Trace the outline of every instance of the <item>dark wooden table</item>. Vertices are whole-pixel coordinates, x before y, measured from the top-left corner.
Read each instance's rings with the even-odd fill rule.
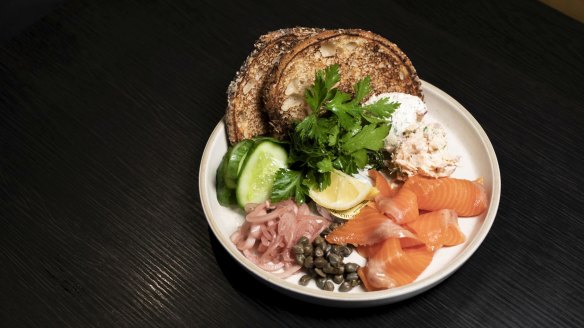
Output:
[[[477,327],[551,327],[584,325],[584,151],[584,26],[535,1],[441,1],[432,4],[406,1],[345,1],[278,4],[269,1],[225,3],[221,1],[70,1],[0,46],[0,327],[69,327],[224,326],[228,327],[289,326],[318,327]],[[419,296],[397,304],[358,310],[343,310],[315,306],[283,296],[254,279],[235,263],[210,232],[200,204],[197,184],[200,158],[209,134],[225,112],[227,86],[259,35],[273,29],[292,26],[357,27],[372,30],[397,43],[411,58],[421,77],[458,99],[480,123],[492,141],[500,163],[503,187],[499,211],[494,226],[482,246],[460,270],[440,285]]]

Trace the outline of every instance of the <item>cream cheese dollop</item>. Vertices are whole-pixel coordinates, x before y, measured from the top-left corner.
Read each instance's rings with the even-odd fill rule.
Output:
[[[404,93],[393,92],[389,93],[382,93],[378,95],[374,95],[363,104],[366,105],[374,103],[381,99],[386,98],[391,102],[397,102],[401,105],[396,109],[392,115],[391,120],[392,125],[389,133],[385,140],[385,147],[388,152],[394,151],[401,139],[401,137],[406,128],[412,124],[421,121],[428,110],[426,105],[420,97]]]

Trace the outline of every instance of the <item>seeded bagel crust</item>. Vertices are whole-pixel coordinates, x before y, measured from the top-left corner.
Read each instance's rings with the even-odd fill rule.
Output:
[[[321,30],[313,28],[296,27],[274,31],[261,36],[254,44],[254,49],[243,64],[228,87],[228,102],[225,119],[227,128],[228,139],[231,144],[260,135],[269,134],[268,123],[269,118],[263,108],[261,97],[267,78],[277,64],[281,56],[301,40],[315,34]]]

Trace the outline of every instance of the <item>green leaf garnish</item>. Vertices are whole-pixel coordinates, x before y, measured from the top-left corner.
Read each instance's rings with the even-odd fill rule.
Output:
[[[315,80],[313,85],[305,91],[305,100],[311,108],[313,112],[318,112],[323,102],[328,99],[332,98],[331,90],[333,90],[333,86],[340,81],[339,69],[339,65],[335,64],[327,67],[324,71],[320,70],[315,73]]]
[[[292,198],[294,198],[296,202],[300,204],[305,202],[305,196],[308,192],[305,185],[302,184],[303,177],[302,172],[281,168],[276,172],[274,184],[272,188],[271,202],[277,202]]]
[[[279,170],[276,176],[271,200],[281,200],[293,197],[298,202],[303,202],[310,188],[324,190],[330,183],[330,172],[336,169],[352,175],[368,165],[375,167],[382,165],[383,157],[381,151],[391,126],[391,115],[399,107],[399,103],[390,103],[387,99],[383,98],[371,104],[361,105],[362,101],[371,93],[371,80],[368,75],[353,85],[354,95],[340,91],[335,87],[340,80],[339,65],[334,64],[316,72],[314,83],[305,91],[305,99],[312,111],[306,118],[289,131],[290,142],[289,163],[290,170]]]

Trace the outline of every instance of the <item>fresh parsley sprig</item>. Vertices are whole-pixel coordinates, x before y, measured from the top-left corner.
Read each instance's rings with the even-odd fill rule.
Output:
[[[352,175],[369,164],[376,168],[382,166],[382,157],[381,151],[391,126],[391,115],[400,105],[383,98],[369,105],[361,105],[362,100],[371,92],[371,80],[368,75],[353,85],[353,94],[342,92],[336,86],[340,80],[339,66],[334,64],[316,72],[314,83],[305,91],[305,99],[312,112],[289,132],[290,141],[289,164],[290,169],[281,169],[276,175],[272,193],[272,202],[294,197],[297,203],[304,202],[309,189],[324,190],[330,183],[330,172],[336,169]]]

